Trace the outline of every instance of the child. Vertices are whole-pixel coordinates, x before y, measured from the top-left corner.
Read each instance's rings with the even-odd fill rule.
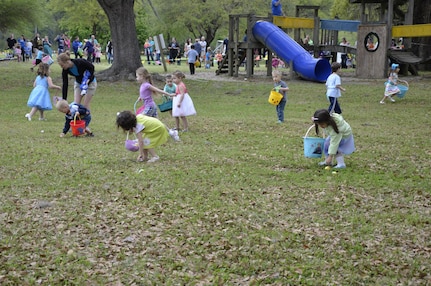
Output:
[[[87,137],[93,137],[94,135],[88,127],[88,126],[91,121],[91,114],[89,109],[82,105],[73,102],[69,105],[66,100],[59,100],[56,105],[57,110],[65,114],[65,124],[62,132],[59,137],[64,137],[67,132],[69,131],[70,127],[70,122],[74,120],[76,115],[80,119],[85,121],[85,127],[86,125],[85,132]]]
[[[167,74],[165,80],[166,78],[166,83],[164,87],[164,91],[170,94],[175,94],[176,92],[176,88],[177,86],[173,83],[172,76],[173,75]],[[171,115],[172,117],[172,110],[169,110],[169,112]],[[172,100],[172,98],[169,99]]]
[[[21,46],[19,44],[14,48],[14,52],[17,57],[17,62],[19,62],[23,61],[22,52]]]
[[[195,44],[194,46],[192,43],[191,48],[187,53],[187,61],[189,65],[190,74],[192,75],[195,74],[195,66],[198,61],[199,63],[199,54],[195,49]]]
[[[192,100],[188,93],[187,89],[182,80],[186,77],[182,72],[177,70],[177,71],[173,73],[173,81],[177,86],[176,90],[176,94],[173,99],[173,105],[172,116],[175,117],[176,123],[176,130],[179,130],[180,118],[182,119],[184,129],[181,131],[186,132],[188,131],[188,124],[186,116],[195,115],[196,111]]]
[[[39,66],[37,73],[38,75],[35,80],[33,86],[34,87],[30,95],[28,100],[27,105],[32,108],[30,112],[25,115],[29,122],[38,109],[40,113],[39,120],[45,120],[44,113],[45,110],[52,110],[52,107],[50,95],[48,88],[55,88],[61,91],[61,87],[53,84],[51,77],[48,75],[50,74],[49,65],[42,62]]]
[[[319,134],[319,127],[324,129],[324,131],[328,136],[325,141],[324,146],[324,150],[326,158],[325,161],[319,163],[320,166],[327,165],[332,166],[334,156],[338,164],[333,168],[342,169],[346,168],[344,160],[344,155],[349,155],[355,151],[355,147],[353,135],[350,125],[346,122],[340,114],[334,113],[330,114],[326,109],[322,109],[315,112],[312,120],[315,124],[316,134]]]
[[[341,91],[346,91],[344,90],[346,89],[341,86],[341,79],[337,72],[339,72],[341,68],[341,64],[337,62],[333,62],[331,65],[332,73],[327,79],[326,81],[327,93],[326,92],[327,97],[330,102],[330,104],[328,110],[331,114],[334,112],[340,114],[342,113],[338,100],[339,97],[341,97]]]
[[[32,67],[29,69],[33,72],[35,66],[36,66],[42,62],[42,57],[43,59],[44,55],[43,51],[39,50],[36,49],[36,55],[35,59],[32,64]]]
[[[173,137],[175,141],[179,141],[178,132],[173,130],[169,130],[161,121],[155,118],[141,114],[136,115],[130,111],[124,111],[119,113],[118,113],[116,121],[117,127],[121,127],[125,131],[135,132],[139,143],[139,154],[137,161],[141,162],[146,161],[150,163],[158,161],[159,157],[156,153],[154,148],[163,144],[167,141],[169,135]],[[150,154],[151,158],[148,158]]]
[[[281,80],[282,74],[283,73],[279,70],[273,70],[272,75],[274,83],[274,89],[278,92],[280,92],[283,96],[283,97],[280,102],[276,107],[276,110],[278,119],[278,123],[283,123],[284,121],[284,112],[285,106],[287,102],[287,95],[286,93],[289,89],[286,83],[285,82]]]
[[[389,98],[391,102],[396,102],[393,98],[393,96],[397,95],[400,91],[400,90],[397,85],[398,81],[400,81],[405,82],[405,81],[398,79],[399,65],[397,64],[391,64],[391,69],[389,73],[388,81],[386,83],[384,96],[382,100],[380,102],[381,104],[385,104],[386,97],[387,98]]]
[[[140,94],[138,98],[139,101],[143,101],[144,106],[143,114],[149,116],[153,117],[157,117],[157,106],[153,99],[152,94],[154,92],[162,93],[169,96],[173,95],[157,88],[152,85],[152,81],[151,76],[145,67],[141,67],[136,70],[136,77],[138,82],[141,83],[140,90]]]
[[[221,65],[223,60],[223,56],[220,50],[218,50],[215,56],[216,58],[216,60],[219,67]]]
[[[211,47],[208,47],[205,55],[205,67],[206,69],[210,69],[211,64],[212,60],[212,56]]]

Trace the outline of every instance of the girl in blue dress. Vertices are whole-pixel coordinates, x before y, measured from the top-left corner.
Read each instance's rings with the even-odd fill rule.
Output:
[[[45,63],[40,63],[37,73],[38,75],[35,80],[33,86],[34,87],[30,95],[28,100],[27,105],[32,108],[30,112],[24,116],[29,120],[27,121],[31,121],[33,115],[39,110],[40,114],[39,120],[45,120],[44,113],[45,110],[52,110],[52,105],[50,95],[48,88],[53,88],[61,90],[61,87],[53,84],[51,77],[48,75],[50,74],[49,65]]]

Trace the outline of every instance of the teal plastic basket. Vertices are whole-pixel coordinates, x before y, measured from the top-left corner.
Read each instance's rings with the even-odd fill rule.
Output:
[[[407,91],[408,91],[409,87],[405,85],[399,84],[397,86],[400,90],[400,92],[396,95],[400,98],[404,98]]]

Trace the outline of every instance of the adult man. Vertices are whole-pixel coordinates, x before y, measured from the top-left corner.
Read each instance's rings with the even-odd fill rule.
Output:
[[[282,11],[282,9],[281,0],[272,0],[272,15],[275,16],[282,16],[285,14]]]
[[[14,46],[16,45],[17,41],[14,37],[14,34],[11,34],[9,38],[7,38],[7,42],[8,48],[13,50]]]

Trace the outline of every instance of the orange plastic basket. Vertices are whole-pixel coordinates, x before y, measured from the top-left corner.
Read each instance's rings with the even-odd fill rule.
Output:
[[[77,115],[75,115],[74,120],[70,122],[70,126],[72,130],[72,135],[75,136],[79,136],[85,134],[85,121],[80,119],[80,116],[78,121],[77,119],[76,121]]]

